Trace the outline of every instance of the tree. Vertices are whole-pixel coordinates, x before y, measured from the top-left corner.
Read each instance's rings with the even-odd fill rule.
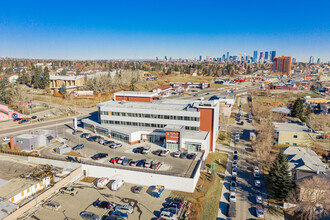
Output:
[[[48,68],[46,67],[43,72],[42,83],[42,89],[45,89],[49,87],[50,81],[50,77]]]
[[[296,188],[292,191],[289,200],[289,202],[297,205],[288,211],[295,215],[295,217],[302,219],[320,219],[329,215],[330,204],[330,200],[328,196],[329,195],[330,187],[326,178],[327,177],[313,176],[313,178],[308,178],[297,184]]]
[[[59,90],[59,93],[63,95],[64,95],[68,92],[67,91],[65,84],[63,83]]]
[[[303,117],[304,108],[303,104],[303,100],[299,98],[297,99],[296,99],[292,107],[291,114],[291,116],[296,117],[300,119]]]
[[[282,200],[286,199],[289,195],[289,193],[293,187],[292,180],[290,173],[288,161],[283,151],[280,151],[278,155],[274,161],[269,173],[269,179],[272,184],[273,189],[273,193],[275,197],[276,198]]]
[[[252,73],[250,66],[250,65],[247,67],[246,74],[248,74],[248,75]]]
[[[136,81],[133,77],[131,80],[130,87],[130,91],[135,91],[136,87],[135,89],[135,83]]]
[[[315,91],[315,86],[313,84],[310,88],[311,91]]]

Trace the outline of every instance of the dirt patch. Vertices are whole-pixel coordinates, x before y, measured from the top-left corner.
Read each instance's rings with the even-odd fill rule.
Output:
[[[92,183],[98,178],[92,177],[84,177],[81,181],[80,179],[81,182]]]
[[[20,175],[29,171],[32,170],[33,166],[28,164],[14,161],[4,158],[0,158],[0,178],[6,180],[8,180],[19,177]]]

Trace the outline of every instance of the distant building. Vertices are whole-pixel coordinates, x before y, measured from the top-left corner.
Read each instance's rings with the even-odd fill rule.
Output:
[[[59,88],[61,88],[63,84],[66,86],[67,91],[72,91],[78,89],[78,88],[83,86],[85,81],[85,77],[83,76],[59,76],[51,75],[50,78],[50,88],[55,92],[57,92]]]
[[[265,60],[268,60],[268,56],[269,52],[267,50],[265,53]]]
[[[229,61],[229,52],[227,52],[227,60],[225,61]]]
[[[199,56],[199,61],[202,61],[202,56]]]
[[[9,82],[13,84],[16,84],[17,82],[17,80],[19,76],[17,75],[13,75],[9,77],[8,78]]]
[[[321,64],[321,59],[319,57],[317,60],[317,64]]]
[[[291,75],[291,57],[289,56],[283,56],[281,57],[276,57],[274,58],[273,67],[273,71],[276,73],[280,73],[288,75]]]
[[[275,56],[276,58],[276,51],[271,51],[270,54],[270,58],[273,63],[274,61]]]
[[[292,63],[296,63],[296,58],[292,58]]]
[[[316,139],[316,133],[306,125],[297,123],[289,123],[285,122],[281,123],[282,122],[276,122],[275,124],[274,122],[275,130],[275,138],[276,144],[280,145],[301,146],[311,146],[314,142]]]
[[[253,54],[253,59],[255,63],[258,59],[258,51],[254,51]]]
[[[259,60],[265,59],[264,58],[264,53],[262,52],[260,52]]]
[[[314,58],[315,57],[311,56],[309,62],[310,64],[314,63]]]

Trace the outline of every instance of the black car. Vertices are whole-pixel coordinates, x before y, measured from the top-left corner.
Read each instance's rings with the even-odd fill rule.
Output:
[[[139,160],[136,166],[139,167],[145,166],[144,165],[144,164],[146,160],[144,159],[140,160]]]
[[[134,149],[134,153],[142,153],[142,152],[144,148],[142,147],[138,147]]]
[[[184,159],[187,158],[187,154],[188,156],[187,152],[182,152],[180,156],[180,158]]]
[[[142,186],[135,186],[132,188],[132,192],[135,193],[140,193],[143,188]]]
[[[107,201],[96,201],[93,203],[93,207],[94,206],[105,209],[109,209],[113,207],[111,203]]]
[[[93,160],[98,160],[104,158],[105,158],[109,155],[106,153],[98,153],[94,155],[91,157]]]
[[[83,144],[79,144],[75,146],[71,149],[73,150],[76,150],[84,148],[84,145]]]
[[[191,153],[187,155],[187,159],[195,159],[196,158],[196,154],[195,153]]]
[[[29,122],[29,119],[24,119],[20,121],[19,120],[18,124],[22,124],[23,123]]]
[[[156,155],[159,156],[161,154],[162,150],[157,150],[153,152],[155,156]]]
[[[36,116],[31,116],[31,119],[36,119],[38,117]]]
[[[150,168],[153,169],[157,169],[162,165],[161,162],[156,162],[158,163],[152,163]]]
[[[70,156],[67,156],[65,159],[70,162],[76,162],[76,159]]]
[[[133,159],[125,159],[122,163],[123,166],[125,166],[129,164],[132,160]]]

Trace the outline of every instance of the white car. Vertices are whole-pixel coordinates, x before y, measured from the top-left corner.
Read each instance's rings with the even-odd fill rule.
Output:
[[[127,159],[127,157],[126,156],[122,156],[122,158],[121,156],[117,162],[117,164],[122,164],[125,159]]]
[[[173,157],[178,158],[180,157],[181,153],[181,151],[177,151],[173,153]]]
[[[260,171],[258,166],[254,166],[254,173],[257,173],[255,172],[259,173]]]
[[[237,176],[237,168],[234,167],[232,170],[232,174],[233,176]]]
[[[6,141],[10,141],[10,137],[5,137],[1,140]]]
[[[236,202],[236,193],[235,192],[231,192],[230,195],[229,201],[232,202]]]
[[[166,156],[169,152],[169,150],[162,150],[159,155],[160,156]]]
[[[144,165],[145,168],[150,168],[151,164],[151,162],[145,162]]]
[[[261,195],[256,195],[255,197],[257,205],[258,204],[262,204],[262,196]]]
[[[230,187],[231,192],[232,191],[236,191],[237,185],[235,181],[232,181]]]
[[[258,218],[264,218],[264,215],[263,208],[259,206],[257,206],[256,209],[256,214]]]
[[[172,213],[168,211],[162,211],[160,215],[161,220],[162,219],[171,220],[177,220],[178,218],[178,216],[177,215]]]
[[[127,213],[129,214],[133,213],[133,207],[128,205],[120,205],[115,207],[115,211],[119,211],[123,213]]]
[[[150,152],[151,147],[144,147],[141,153],[144,154],[146,154]]]
[[[261,187],[261,183],[260,180],[255,180],[255,187],[261,188],[259,187]]]

